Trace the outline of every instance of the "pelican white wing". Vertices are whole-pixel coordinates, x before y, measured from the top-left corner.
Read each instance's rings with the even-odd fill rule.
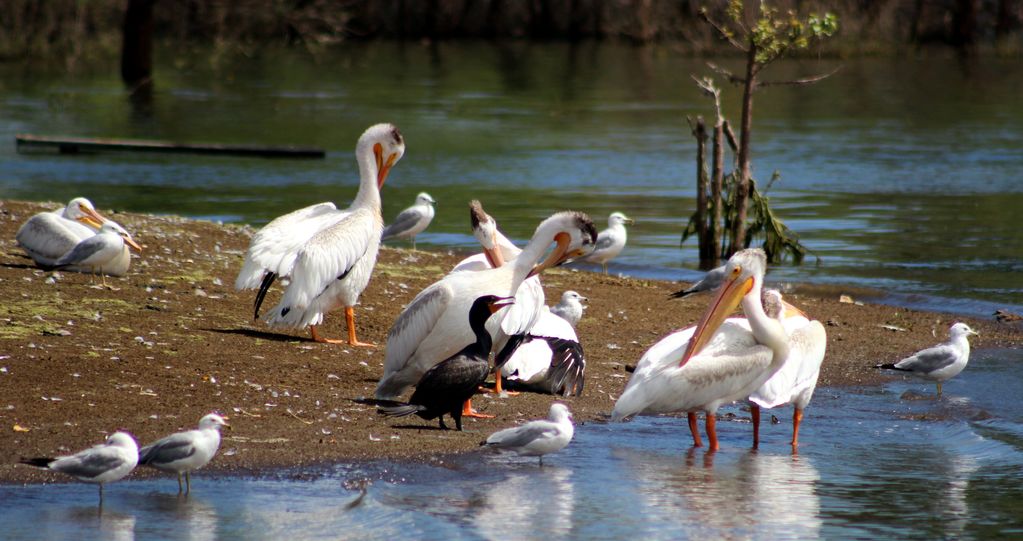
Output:
[[[318,232],[342,219],[349,213],[345,210],[339,211],[333,203],[325,202],[303,208],[276,218],[259,230],[253,238],[247,251],[244,263],[235,283],[236,289],[259,288],[266,272],[271,272],[279,276],[290,275],[301,248]]]
[[[745,398],[763,382],[755,377],[771,364],[773,354],[770,348],[757,344],[746,319],[730,318],[724,322],[699,355],[693,357],[683,366],[679,366],[696,326],[670,334],[650,348],[642,357],[632,377],[616,403],[612,417],[616,421],[642,413],[661,413],[703,410],[714,411],[721,405]]]
[[[322,319],[322,313],[332,308],[317,309],[318,317],[308,313],[314,301],[336,282],[350,278],[354,280],[356,276],[351,276],[360,262],[368,264],[371,271],[379,244],[379,233],[373,235],[374,223],[378,232],[382,226],[379,217],[367,209],[357,209],[332,225],[316,233],[298,253],[291,274],[291,282],[280,302],[265,316],[269,324],[296,327],[319,323]],[[369,272],[362,276],[358,276],[368,282]],[[361,292],[366,283],[357,289]]]

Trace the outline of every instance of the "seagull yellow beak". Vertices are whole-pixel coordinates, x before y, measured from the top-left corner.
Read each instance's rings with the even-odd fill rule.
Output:
[[[683,366],[704,348],[727,317],[734,312],[745,295],[752,289],[754,282],[754,277],[743,278],[740,268],[736,267],[733,271],[733,275],[723,283],[713,301],[700,320],[694,333],[688,344],[679,366]]]

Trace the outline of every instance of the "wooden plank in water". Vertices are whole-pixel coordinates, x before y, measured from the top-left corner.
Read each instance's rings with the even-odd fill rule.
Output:
[[[16,134],[16,146],[19,151],[24,147],[47,148],[56,148],[62,153],[74,153],[92,151],[121,151],[206,154],[274,158],[323,158],[327,155],[323,149],[312,147],[234,145],[222,144],[193,144],[154,140],[144,140],[74,137],[55,137],[30,134]]]

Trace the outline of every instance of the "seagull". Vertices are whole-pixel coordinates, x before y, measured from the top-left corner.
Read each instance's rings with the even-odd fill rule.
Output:
[[[429,369],[416,385],[416,389],[407,403],[388,405],[381,404],[378,411],[390,417],[400,417],[414,414],[426,420],[437,418],[441,429],[447,429],[442,419],[445,413],[454,419],[458,431],[462,430],[463,405],[485,380],[490,371],[488,360],[492,344],[492,339],[485,326],[486,321],[499,310],[514,303],[514,297],[501,297],[494,295],[484,295],[475,299],[469,311],[468,319],[470,327],[475,336],[475,341],[458,352]]]
[[[377,386],[376,399],[392,399],[414,384],[433,366],[457,352],[462,345],[471,341],[474,336],[466,318],[471,304],[479,296],[491,294],[505,297],[514,295],[523,281],[586,251],[595,242],[596,232],[589,217],[579,212],[566,211],[553,214],[538,226],[531,240],[519,256],[500,267],[472,272],[453,272],[421,291],[406,307],[394,322],[388,334],[384,372]],[[544,255],[552,244],[556,245],[544,259]]]
[[[620,212],[613,212],[608,219],[608,228],[600,232],[594,250],[579,260],[584,261],[598,263],[602,266],[604,274],[608,274],[607,262],[619,255],[626,245],[627,239],[627,233],[625,225],[634,223],[633,219]]]
[[[574,328],[584,308],[580,301],[586,298],[573,291],[566,291],[558,305],[551,309],[544,308],[538,320],[527,333],[513,336],[505,347],[500,350],[495,358],[495,366],[499,367],[502,375],[517,386],[538,392],[576,396],[580,395],[584,387],[585,354]],[[565,315],[559,317],[555,309]]]
[[[725,278],[725,265],[722,265],[707,272],[703,278],[688,288],[674,293],[670,296],[673,298],[681,298],[691,294],[717,289]]]
[[[102,505],[104,484],[117,481],[129,474],[136,467],[139,457],[137,443],[131,435],[125,432],[118,431],[110,435],[104,443],[79,452],[73,455],[57,457],[22,458],[21,463],[66,474],[84,482],[95,483],[99,485],[100,504]]]
[[[558,304],[550,308],[551,313],[564,319],[573,327],[577,326],[578,322],[581,318],[586,307],[582,303],[589,300],[573,290],[569,290],[564,292]]]
[[[108,273],[107,269],[116,266],[126,251],[126,245],[132,247],[141,253],[142,247],[135,242],[129,233],[118,224],[112,221],[107,221],[101,225],[99,232],[77,243],[70,251],[54,262],[54,268],[61,269],[71,267],[82,269],[89,269],[90,273],[97,273],[101,275],[104,287],[106,284],[105,278]]]
[[[147,466],[163,471],[177,474],[180,495],[182,491],[182,472],[185,477],[185,494],[190,493],[190,472],[201,468],[210,462],[216,453],[221,442],[221,427],[230,427],[226,418],[216,413],[210,413],[201,418],[198,424],[198,429],[174,433],[142,448],[139,452],[139,465]]]
[[[767,316],[780,321],[789,338],[789,354],[777,372],[749,397],[753,428],[753,447],[757,449],[759,442],[760,409],[778,407],[793,403],[793,429],[791,445],[794,449],[798,447],[798,434],[804,411],[811,399],[815,389],[826,350],[826,333],[823,325],[817,320],[812,321],[801,311],[784,301],[780,292],[768,288],[762,295],[764,310]]]
[[[966,366],[969,360],[970,348],[968,335],[980,335],[966,324],[958,321],[950,327],[950,340],[930,348],[925,349],[895,363],[877,364],[877,368],[887,369],[908,372],[915,376],[936,382],[938,398],[942,393],[942,383],[960,373]]]
[[[481,445],[491,448],[513,452],[525,456],[537,456],[541,466],[543,455],[559,451],[565,448],[570,442],[574,434],[574,428],[572,416],[566,405],[559,403],[555,403],[551,406],[547,420],[534,420],[517,427],[510,428],[499,431],[488,437]]]
[[[38,213],[29,218],[19,229],[16,234],[16,241],[39,266],[52,267],[57,260],[73,248],[79,242],[93,236],[108,219],[99,214],[89,200],[83,197],[78,197],[71,200],[65,207],[52,211]]]
[[[702,445],[697,428],[696,411],[705,411],[710,452],[718,449],[715,414],[720,405],[747,398],[775,373],[789,355],[789,338],[780,322],[766,315],[761,300],[762,283],[766,267],[766,255],[762,249],[745,249],[733,255],[726,265],[726,279],[697,326],[674,332],[653,345],[642,357],[624,391],[615,403],[611,420],[620,421],[640,413],[686,412],[695,448]],[[725,318],[741,303],[746,319]]]
[[[435,215],[435,201],[427,192],[421,192],[416,196],[415,204],[405,209],[398,214],[393,222],[383,230],[381,241],[393,238],[411,238],[413,251],[416,249],[416,236],[428,227]]]
[[[377,258],[383,223],[380,208],[380,191],[392,167],[403,155],[405,148],[404,138],[395,126],[388,124],[377,124],[366,130],[358,140],[356,151],[360,174],[360,187],[355,199],[339,220],[313,234],[294,256],[294,266],[287,271],[291,280],[280,302],[263,317],[270,326],[298,328],[309,326],[312,340],[325,343],[342,343],[342,340],[330,340],[319,336],[316,330],[327,312],[344,306],[349,346],[373,346],[358,340],[356,334],[354,309],[359,297],[368,284]],[[268,286],[266,274],[257,299],[257,305]]]

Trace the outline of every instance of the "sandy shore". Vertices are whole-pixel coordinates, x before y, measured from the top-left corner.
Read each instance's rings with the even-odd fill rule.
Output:
[[[124,427],[143,444],[173,431],[192,427],[203,414],[216,409],[230,417],[233,425],[210,469],[222,472],[255,472],[277,467],[383,457],[412,459],[473,450],[488,433],[545,414],[554,397],[532,393],[506,399],[483,395],[473,402],[495,419],[466,419],[466,432],[442,431],[415,417],[396,420],[380,418],[372,408],[353,403],[351,399],[371,395],[382,368],[386,332],[406,302],[452,267],[461,255],[385,248],[358,312],[360,338],[381,344],[377,349],[357,349],[311,342],[307,333],[281,333],[252,318],[253,291],[237,292],[232,287],[253,229],[178,218],[121,213],[111,215],[147,247],[124,278],[108,279],[109,289],[87,275],[39,271],[13,240],[18,227],[31,215],[60,205],[0,200],[0,431],[0,455],[11,457],[64,454],[102,441],[108,432]],[[629,279],[571,270],[555,270],[542,277],[549,301],[556,301],[564,290],[574,289],[591,299],[578,331],[588,358],[585,396],[566,399],[578,424],[603,419],[627,381],[626,364],[635,364],[649,346],[671,331],[696,323],[708,297],[670,300],[666,296],[684,283]],[[822,371],[820,385],[873,385],[887,377],[870,367],[879,362],[894,360],[945,337],[950,322],[962,319],[981,332],[973,347],[998,347],[1019,342],[1019,328],[998,323],[878,305],[839,303],[839,291],[793,287],[786,298],[826,325],[829,336],[828,353]],[[62,478],[8,461],[0,465],[0,482],[40,482]],[[331,313],[321,330],[328,337],[342,337],[343,314]],[[677,436],[680,448],[688,445],[688,434],[681,422]],[[273,306],[281,291],[275,287],[264,306]],[[154,475],[144,469],[132,475]],[[739,430],[726,424],[718,430]]]

